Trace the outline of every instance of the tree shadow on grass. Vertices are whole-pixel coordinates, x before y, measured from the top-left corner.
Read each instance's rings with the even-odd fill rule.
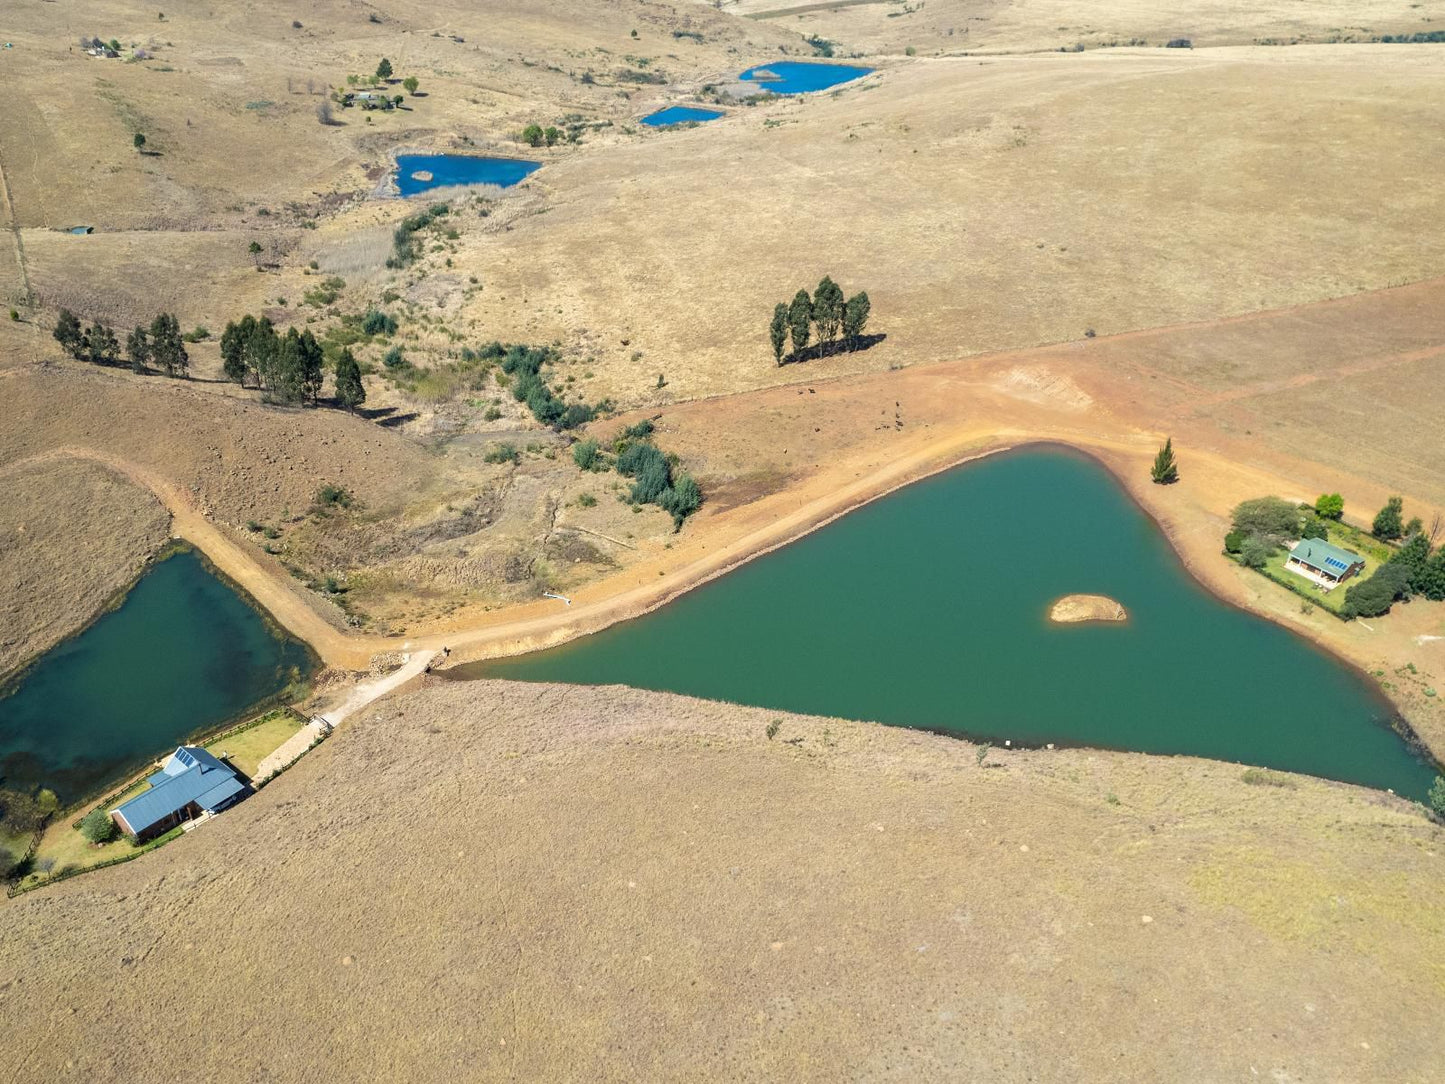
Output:
[[[419,412],[414,411],[405,413],[393,414],[377,421],[377,424],[382,427],[393,428],[401,426],[408,422],[416,419],[420,416]]]
[[[840,354],[865,351],[882,342],[887,338],[886,332],[859,336],[850,349],[848,342],[840,340],[825,344],[817,343],[783,357],[782,365],[788,365],[811,361]]]

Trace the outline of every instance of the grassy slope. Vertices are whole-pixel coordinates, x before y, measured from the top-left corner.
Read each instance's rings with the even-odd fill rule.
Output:
[[[992,754],[996,767],[978,768],[970,745],[910,731],[787,716],[775,741],[763,736],[770,714],[654,694],[496,684],[436,688],[381,704],[249,803],[152,857],[8,903],[0,963],[19,995],[0,1000],[6,1060],[32,1078],[53,1078],[68,1059],[83,1077],[204,1074],[209,1079],[302,1079],[319,1070],[439,1080],[464,1062],[476,1076],[560,1080],[714,1078],[1236,1079],[1427,1079],[1445,1054],[1432,1010],[1445,988],[1441,832],[1392,799],[1293,776],[1285,786],[1247,786],[1237,766],[1080,751]],[[235,1043],[194,1042],[217,1014],[249,1021]],[[101,1008],[119,999],[133,1006],[123,1035]],[[304,819],[281,812],[299,800]]]

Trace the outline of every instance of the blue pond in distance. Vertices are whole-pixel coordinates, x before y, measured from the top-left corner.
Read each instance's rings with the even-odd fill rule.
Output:
[[[765,90],[780,94],[796,94],[825,89],[860,78],[875,70],[867,67],[793,61],[787,61],[759,65],[744,71],[739,79],[757,82],[761,91]],[[780,78],[758,80],[755,73],[766,71],[776,74]]]
[[[398,155],[397,160],[397,186],[401,196],[409,196],[435,188],[448,186],[484,184],[509,187],[519,182],[540,167],[541,163],[523,160],[462,155]],[[422,181],[413,175],[420,172],[429,173],[432,179]]]
[[[694,122],[704,122],[717,119],[723,116],[723,112],[683,106],[674,106],[660,110],[642,118],[640,123],[651,126],[664,126]]]

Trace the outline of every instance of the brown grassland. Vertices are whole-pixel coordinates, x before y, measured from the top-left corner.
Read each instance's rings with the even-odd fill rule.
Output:
[[[1444,750],[1445,606],[1416,601],[1377,621],[1342,623],[1218,554],[1233,504],[1269,492],[1300,501],[1339,491],[1360,524],[1393,493],[1426,522],[1445,509],[1445,191],[1444,44],[1368,44],[1372,36],[1433,30],[1437,8],[1394,0],[1357,5],[836,3],[550,0],[156,9],[110,0],[75,10],[27,0],[6,16],[1,115],[0,369],[0,674],[82,625],[171,533],[195,544],[336,670],[365,671],[380,654],[449,645],[453,662],[551,645],[639,613],[918,477],[1021,442],[1059,441],[1096,455],[1160,524],[1192,574],[1219,596],[1299,631],[1365,670],[1411,673],[1386,691],[1438,759]],[[249,803],[144,860],[0,904],[0,1051],[19,1079],[439,1077],[546,1079],[1428,1079],[1445,1058],[1429,1009],[1443,992],[1441,829],[1388,795],[1206,762],[1087,751],[1008,753],[983,769],[966,743],[861,724],[787,717],[775,742],[762,711],[621,691],[431,680],[372,709]],[[645,417],[707,498],[679,533],[659,508],[632,509],[615,474],[578,471],[568,437],[538,425],[495,370],[461,354],[493,340],[553,346],[546,380],[569,400],[614,405],[584,432],[603,441]],[[368,395],[361,412],[275,406],[223,379],[217,337],[245,312],[326,337],[375,306],[398,319],[395,335],[354,336]],[[871,348],[777,367],[764,333],[773,305],[827,275],[872,297]],[[60,306],[125,331],[165,309],[198,335],[188,382],[65,359],[49,334]],[[527,156],[544,167],[517,187],[388,198],[393,154],[406,149]],[[715,97],[744,66],[812,55],[811,34],[877,70],[832,92],[744,104]],[[332,88],[385,57],[422,86],[395,111],[317,113]],[[449,204],[408,267],[387,267],[395,225],[437,199]],[[728,116],[695,129],[651,130],[636,121],[659,105],[717,103]],[[1147,465],[1167,434],[1181,457],[1178,485],[1151,486]],[[85,56],[82,34],[142,46],[142,60]],[[528,123],[560,127],[557,146],[527,147],[518,135]],[[345,489],[349,507],[317,500],[323,484]]]
[[[145,859],[8,901],[0,950],[7,1067],[22,1080],[202,1079],[734,1080],[843,1079],[1430,1081],[1445,1052],[1434,1011],[1445,985],[1439,832],[1393,799],[1367,790],[1209,762],[1086,751],[992,752],[982,768],[968,743],[894,728],[793,716],[627,690],[445,682],[375,706],[249,802]]]

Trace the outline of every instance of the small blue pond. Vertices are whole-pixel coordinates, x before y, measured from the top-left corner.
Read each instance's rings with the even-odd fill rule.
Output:
[[[661,110],[641,118],[641,124],[658,127],[694,122],[699,123],[717,119],[725,115],[719,111],[682,106],[673,106]]]
[[[462,155],[398,155],[397,160],[397,188],[402,196],[409,196],[438,187],[482,184],[508,187],[516,184],[540,167],[541,163],[523,160]],[[417,173],[430,174],[430,179],[422,180],[415,177]]]
[[[796,94],[825,89],[860,78],[875,70],[867,67],[793,61],[787,61],[759,65],[742,72],[739,79],[757,82],[761,91],[769,91],[779,94]],[[755,74],[761,71],[771,72],[780,78],[774,79],[757,79]]]

